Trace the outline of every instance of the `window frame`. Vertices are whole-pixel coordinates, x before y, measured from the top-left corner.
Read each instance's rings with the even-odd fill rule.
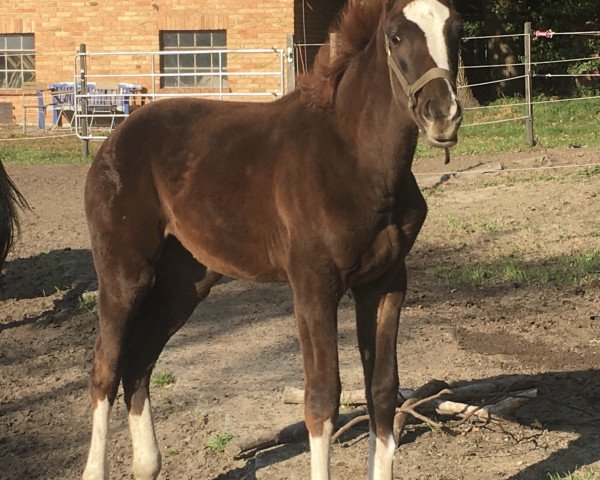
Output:
[[[204,50],[227,50],[227,31],[223,29],[216,30],[163,30],[159,31],[160,39],[160,88],[166,88],[199,89],[197,88],[222,89],[227,86],[227,53],[198,53]],[[196,53],[161,54],[163,52],[175,51],[180,52],[188,50]],[[165,76],[165,74],[177,74],[173,76]]]
[[[20,33],[12,34],[0,33],[0,90],[18,89],[23,87],[26,83],[32,83],[36,81],[35,33]]]

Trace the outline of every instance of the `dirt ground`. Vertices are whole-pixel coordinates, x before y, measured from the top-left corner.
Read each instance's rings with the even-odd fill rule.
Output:
[[[445,169],[442,157],[418,162],[415,169],[423,186],[442,183],[427,192],[430,214],[409,261],[410,289],[402,315],[398,351],[402,387],[417,387],[433,378],[462,383],[522,374],[537,382],[539,395],[507,422],[443,432],[417,425],[407,432],[396,455],[395,477],[407,480],[540,479],[574,470],[600,478],[600,286],[597,276],[589,281],[541,284],[515,281],[484,282],[482,287],[441,278],[435,273],[451,266],[490,264],[516,258],[537,271],[574,253],[600,249],[600,175],[570,175],[583,168],[510,172],[515,168],[600,163],[600,150],[586,148],[454,159],[448,167],[457,170],[504,168],[501,172],[442,176],[421,174]],[[33,209],[22,215],[22,237],[6,263],[0,300],[0,479],[78,479],[87,453],[92,417],[86,388],[98,318],[78,306],[81,293],[97,289],[81,200],[86,166],[6,166]],[[218,285],[166,348],[155,371],[175,376],[173,384],[152,390],[158,440],[163,454],[163,479],[308,479],[309,457],[306,442],[277,447],[247,459],[235,460],[229,448],[218,454],[205,447],[220,432],[242,438],[260,429],[301,420],[302,406],[281,403],[283,386],[302,387],[302,370],[289,287],[228,280]],[[352,430],[332,451],[332,478],[349,480],[367,478],[365,426]],[[351,299],[345,297],[340,308],[339,331],[341,375],[345,390],[362,388],[362,375],[356,342]],[[111,478],[129,478],[131,453],[124,405],[120,396],[112,418],[110,451]]]

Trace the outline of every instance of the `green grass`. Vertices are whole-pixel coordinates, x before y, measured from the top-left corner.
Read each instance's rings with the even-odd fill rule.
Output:
[[[480,126],[462,127],[459,132],[459,143],[452,150],[453,155],[468,155],[494,153],[510,151],[531,151],[541,148],[554,148],[567,147],[571,144],[583,146],[600,146],[600,135],[598,135],[598,123],[600,119],[600,99],[534,105],[534,132],[537,145],[532,148],[525,143],[524,130],[524,120]],[[510,103],[522,103],[523,99],[513,98],[495,101],[490,105],[501,105],[503,107],[465,112],[463,125],[499,120],[511,116],[515,117],[524,116],[523,106],[510,107]],[[417,149],[417,157],[434,157],[443,155],[439,150],[427,146],[422,140]],[[547,100],[545,97],[538,100]]]
[[[165,458],[167,458],[175,456],[181,453],[179,449],[172,447],[170,447],[165,450]]]
[[[454,155],[469,155],[497,153],[511,151],[534,151],[547,148],[564,148],[572,144],[583,146],[600,146],[600,135],[598,135],[598,125],[600,121],[600,99],[534,105],[534,125],[537,147],[529,147],[524,141],[524,120],[486,125],[467,127],[461,127],[459,134],[459,144],[451,150]],[[0,142],[0,161],[10,164],[35,165],[40,164],[88,164],[101,144],[100,140],[90,142],[90,158],[84,159],[81,155],[81,141],[75,137],[53,138],[30,140],[26,139],[20,140],[21,133],[12,133],[10,142]],[[522,106],[511,107],[511,104],[522,103],[521,98],[507,98],[491,103],[501,107],[482,110],[465,112],[463,125],[498,120],[512,116],[523,116],[524,110]],[[443,151],[426,146],[425,141],[420,141],[417,150],[417,157],[443,157]],[[600,175],[600,167],[591,167],[588,172],[589,176]]]
[[[514,258],[501,259],[482,264],[438,265],[430,270],[433,275],[450,283],[455,283],[473,286],[485,286],[507,284],[532,285],[553,283],[557,284],[570,285],[582,284],[594,280],[600,279],[600,250],[591,250],[584,253],[573,254],[538,262],[527,262]]]
[[[478,216],[475,221],[475,225],[480,229],[488,233],[499,233],[501,229],[497,223],[490,219],[482,216]]]
[[[235,437],[228,433],[219,433],[208,441],[205,447],[215,453],[223,453],[227,444]]]
[[[596,176],[600,176],[600,165],[594,165],[596,166],[587,167],[586,169],[579,171],[576,175],[580,177],[588,179]]]
[[[89,312],[93,311],[96,307],[96,292],[86,292],[81,295],[78,303],[78,307],[79,311],[84,312]]]
[[[80,165],[89,163],[90,159],[84,160],[79,152],[64,152],[51,149],[37,149],[25,148],[17,146],[0,146],[0,161],[10,164],[31,165],[54,164],[59,164]]]
[[[600,166],[593,166],[571,173],[558,173],[544,172],[537,174],[513,174],[499,177],[490,180],[486,180],[483,184],[484,188],[494,187],[499,185],[512,186],[517,184],[535,181],[540,182],[562,182],[570,180],[587,180],[600,175]]]
[[[478,216],[471,222],[462,220],[449,214],[441,219],[441,225],[448,230],[455,233],[468,231],[469,232],[474,232],[478,230],[488,233],[499,233],[501,229],[497,223],[483,216]]]
[[[555,181],[560,182],[564,181],[569,178],[568,174],[560,174],[554,173],[544,172],[534,176],[534,180],[542,182],[546,182]]]
[[[485,282],[489,276],[489,272],[486,268],[470,264],[460,266],[454,265],[453,266],[441,265],[434,267],[431,271],[434,276],[446,280],[450,283],[457,283],[473,285],[479,285]]]
[[[425,199],[433,198],[434,197],[440,195],[444,191],[438,186],[434,187],[430,187],[422,189],[421,193],[422,193]]]
[[[72,288],[72,284],[70,284],[65,273],[63,266],[57,257],[50,252],[45,252],[37,256],[36,270],[40,274],[41,282],[41,290],[44,296],[53,294],[57,292],[67,290]]]
[[[464,229],[464,226],[460,219],[450,216],[446,216],[442,221],[443,225],[448,229],[455,232]]]
[[[534,124],[537,147],[530,148],[524,141],[524,120],[519,121],[469,127],[462,127],[459,133],[460,141],[452,151],[454,155],[470,155],[512,151],[533,151],[540,148],[566,147],[572,144],[587,146],[600,146],[600,135],[596,134],[600,118],[600,99],[591,100],[534,105]],[[88,164],[102,143],[97,141],[90,142],[90,158],[84,159],[81,155],[81,142],[76,137],[56,138],[49,137],[43,140],[22,140],[0,143],[0,161],[11,164],[33,165],[42,164]],[[464,124],[498,120],[512,116],[523,116],[523,106],[510,107],[511,103],[522,103],[522,98],[508,98],[491,103],[502,107],[483,110],[465,112]],[[441,151],[427,146],[422,140],[417,149],[417,157],[442,157]],[[600,167],[592,167],[590,175],[599,175]],[[13,134],[11,138],[18,139],[21,134]]]
[[[163,388],[174,383],[175,381],[175,377],[173,374],[166,372],[154,372],[151,378],[151,382],[153,386],[159,388]]]
[[[574,473],[568,472],[552,474],[550,472],[548,475],[550,480],[595,480],[599,477],[596,477],[592,469],[588,467],[584,472],[580,473]]]
[[[21,139],[22,133],[14,133],[9,136],[12,140],[8,142],[0,141],[0,159],[3,163],[27,165],[56,164],[80,165],[90,163],[93,156],[100,146],[101,142],[90,142],[90,156],[85,160],[81,154],[81,142],[76,136],[62,137],[54,137],[51,135],[43,138],[29,139]]]

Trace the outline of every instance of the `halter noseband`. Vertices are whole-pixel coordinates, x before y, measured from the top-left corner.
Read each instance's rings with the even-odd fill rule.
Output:
[[[448,80],[453,89],[456,84],[450,71],[446,69],[437,67],[431,68],[416,81],[410,84],[400,69],[395,59],[393,58],[388,37],[389,36],[385,35],[385,47],[387,55],[387,61],[390,71],[390,79],[392,80],[392,71],[402,87],[404,92],[408,98],[408,103],[409,109],[413,110],[416,105],[416,94],[428,83],[434,79],[441,78]],[[397,94],[392,81],[392,91],[397,100]]]

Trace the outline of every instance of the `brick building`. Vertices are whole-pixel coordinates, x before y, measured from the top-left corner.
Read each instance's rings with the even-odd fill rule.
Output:
[[[183,0],[3,0],[0,4],[0,121],[22,122],[23,105],[36,105],[35,88],[57,82],[74,82],[75,54],[81,43],[85,43],[89,52],[156,51],[206,48],[239,49],[284,48],[289,35],[293,35],[296,43],[316,43],[325,40],[327,27],[345,2],[340,0]],[[253,62],[264,62],[241,55],[221,59],[211,55],[200,56],[189,55],[173,56],[167,61],[161,57],[160,64],[152,67],[164,74],[171,73],[171,77],[146,78],[141,75],[148,70],[148,59],[125,55],[100,57],[90,67],[96,73],[125,75],[118,81],[131,81],[161,92],[203,92],[215,88],[215,80],[194,78],[194,73],[215,71],[217,61],[225,63],[225,69],[243,71],[254,68]],[[250,91],[267,86],[256,83],[245,84],[240,77],[237,85]],[[37,113],[32,111],[27,123],[34,123]],[[226,87],[231,90],[236,86],[232,76]]]

